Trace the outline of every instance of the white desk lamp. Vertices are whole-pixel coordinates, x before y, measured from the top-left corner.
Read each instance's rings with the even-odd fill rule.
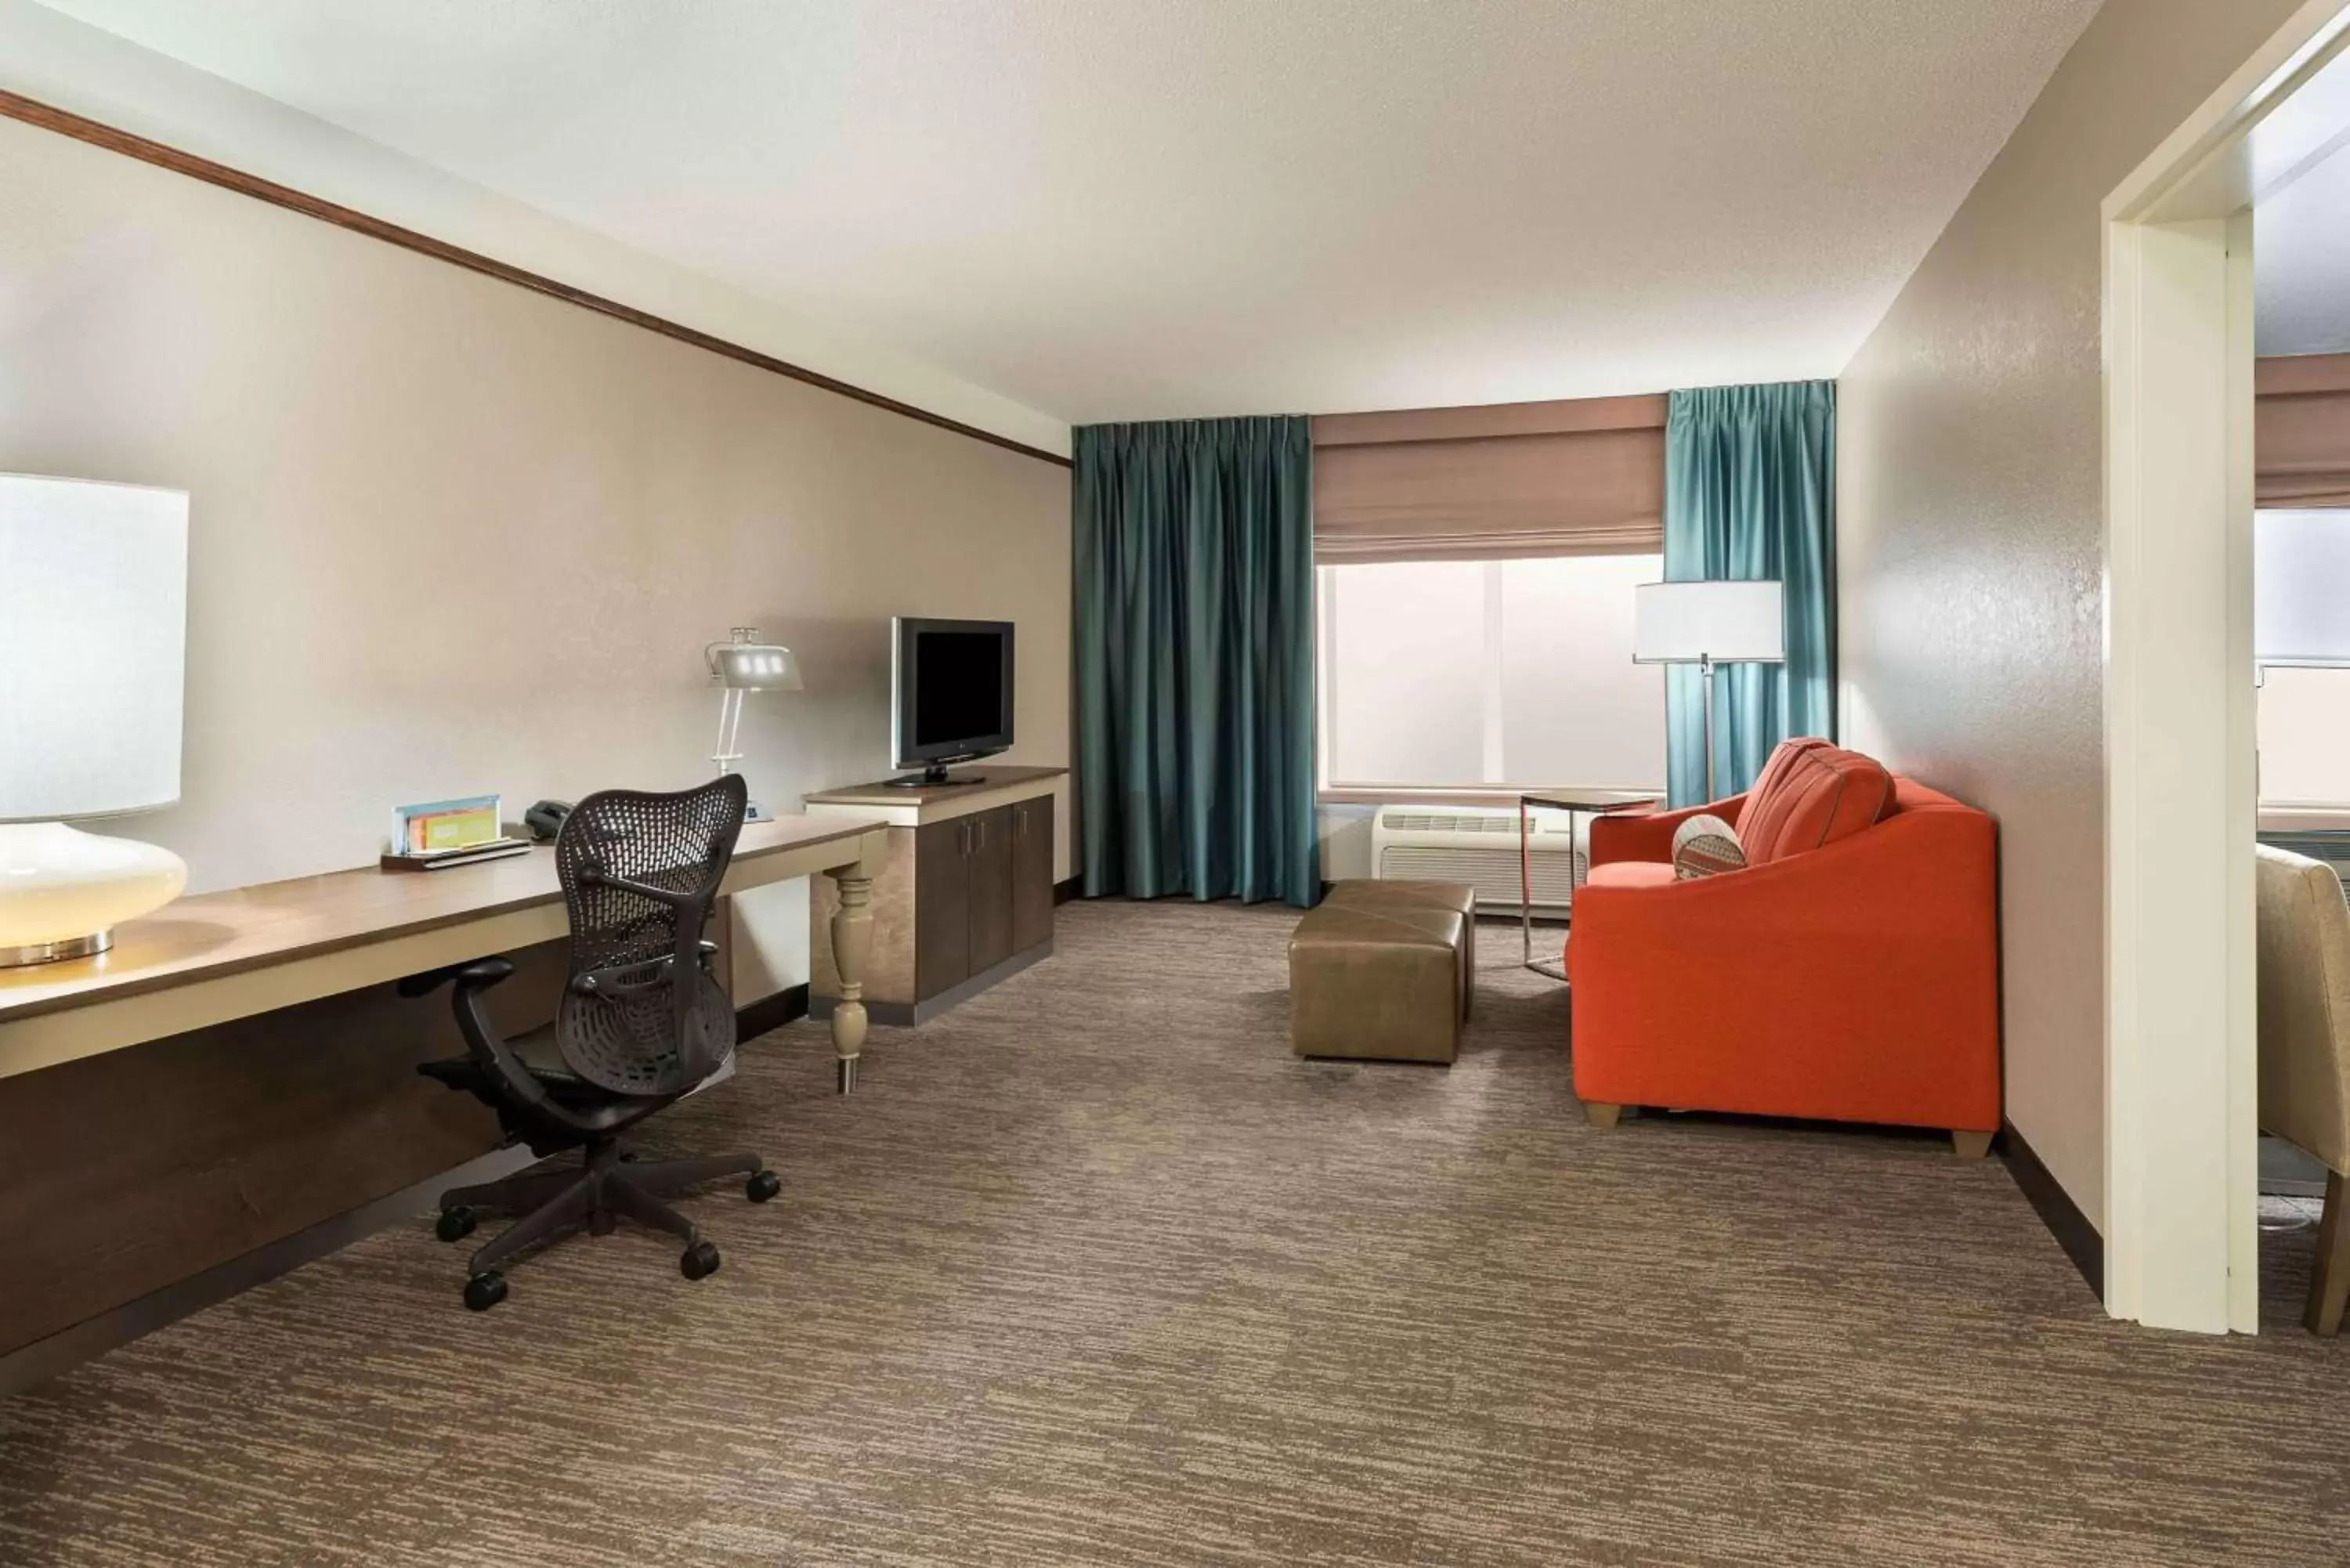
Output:
[[[1726,663],[1784,662],[1785,651],[1782,584],[1776,581],[1690,581],[1639,585],[1635,589],[1635,663],[1694,663],[1700,666],[1704,692],[1705,774],[1707,799],[1716,798],[1714,759],[1714,666]]]
[[[180,792],[189,497],[182,492],[32,476],[0,475],[0,968],[88,956],[110,946],[110,927],[162,907],[183,890],[188,871],[179,857],[156,846],[84,833],[61,820],[151,810],[175,803]]]
[[[741,759],[738,740],[744,693],[759,691],[800,691],[804,689],[795,657],[787,647],[759,643],[757,628],[747,627],[731,628],[729,642],[707,644],[703,652],[712,680],[723,687],[717,747],[711,759],[722,776],[733,771]],[[755,803],[749,807],[748,815],[755,819],[764,815]]]

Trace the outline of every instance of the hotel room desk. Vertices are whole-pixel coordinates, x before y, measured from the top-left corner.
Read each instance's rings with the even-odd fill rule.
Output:
[[[513,955],[518,973],[491,994],[502,1028],[525,1028],[550,1018],[564,979],[567,921],[549,848],[428,874],[354,870],[188,898],[117,929],[115,949],[101,956],[0,972],[0,1325],[1,1393],[362,1235],[463,1168],[483,1180],[528,1161],[527,1150],[506,1149],[488,1109],[416,1076],[417,1062],[463,1051],[446,996],[400,1000],[389,982],[407,974],[495,952]],[[839,884],[833,941],[861,970],[870,920],[868,857],[878,857],[886,831],[879,819],[784,817],[746,825],[723,888],[728,893],[818,873]],[[864,1039],[864,1018],[835,1012],[831,1034],[840,1060],[853,1059]],[[716,927],[722,973],[733,963],[731,905]]]
[[[116,929],[112,950],[88,959],[0,971],[0,1079],[392,980],[421,971],[564,938],[568,925],[549,846],[525,855],[433,872],[387,872],[369,867],[190,897]],[[862,991],[862,958],[869,944],[869,880],[860,863],[879,849],[886,827],[878,819],[786,816],[746,824],[721,890],[725,893],[823,872],[841,889],[833,941],[846,941]],[[861,1002],[832,1023],[837,1054],[845,1061],[857,1056],[866,1031]]]

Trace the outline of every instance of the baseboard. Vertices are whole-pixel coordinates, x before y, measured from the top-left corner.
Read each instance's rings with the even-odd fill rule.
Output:
[[[1055,883],[1054,889],[1054,902],[1056,907],[1082,897],[1082,878],[1077,876]]]
[[[805,981],[737,1009],[737,1040],[747,1041],[807,1016],[810,1010],[810,986]]]
[[[494,1181],[529,1167],[536,1158],[525,1147],[493,1150],[451,1171],[317,1223],[0,1356],[0,1398],[22,1390],[432,1208],[447,1188]],[[462,1271],[452,1261],[449,1271],[451,1310],[455,1313]]]
[[[2011,1122],[2003,1121],[1997,1141],[2000,1156],[2014,1181],[2101,1303],[2104,1299],[2104,1259],[2102,1236]]]
[[[868,1023],[891,1026],[916,1026],[926,1023],[1023,970],[1053,956],[1055,943],[1050,938],[931,997],[914,1003],[871,1000],[865,1002]],[[810,1016],[828,1021],[837,999],[819,996],[810,1003]]]

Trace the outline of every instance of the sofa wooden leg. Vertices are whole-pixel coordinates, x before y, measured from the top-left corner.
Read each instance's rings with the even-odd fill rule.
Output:
[[[1613,1128],[1617,1125],[1623,1107],[1619,1105],[1588,1101],[1583,1101],[1583,1106],[1591,1124],[1597,1128]]]
[[[2331,1337],[2339,1331],[2350,1296],[2350,1180],[2340,1172],[2329,1171],[2304,1323],[2312,1334]]]
[[[1954,1130],[1950,1135],[1957,1156],[1966,1158],[1981,1158],[1988,1153],[1993,1135],[1990,1132],[1968,1130]]]

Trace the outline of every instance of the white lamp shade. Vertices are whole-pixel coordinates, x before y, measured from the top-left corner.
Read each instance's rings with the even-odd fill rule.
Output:
[[[34,822],[139,811],[172,804],[180,793],[189,498],[184,492],[60,479],[0,474],[0,821]]]
[[[1635,661],[1645,663],[1694,663],[1709,658],[1714,662],[1777,662],[1785,659],[1782,585],[1775,581],[1697,581],[1647,584],[1635,587]]]
[[[2256,514],[2254,535],[2254,650],[2256,662],[2266,666],[2350,667],[2350,510],[2262,510]]]

